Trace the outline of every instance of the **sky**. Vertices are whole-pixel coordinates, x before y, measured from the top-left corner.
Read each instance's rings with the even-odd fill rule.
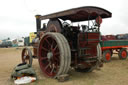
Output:
[[[101,32],[103,35],[112,34],[121,34],[128,33],[128,25],[127,27],[128,21],[128,4],[128,0],[0,0],[0,39],[4,39],[10,37],[11,39],[21,37],[29,36],[30,31],[31,32],[35,32],[36,30],[36,24],[35,15],[38,14],[43,15],[60,11],[73,8],[84,6],[97,6],[105,9],[110,11],[112,14],[112,18],[104,19],[101,25]]]

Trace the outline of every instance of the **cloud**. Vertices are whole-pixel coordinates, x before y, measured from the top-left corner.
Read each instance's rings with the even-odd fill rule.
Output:
[[[108,19],[104,19],[102,24],[101,26],[101,30],[102,34],[115,34],[124,33],[128,32],[127,28],[128,14],[127,16],[128,10],[127,11],[128,6],[127,3],[128,1],[126,0],[89,0],[2,0],[0,4],[0,11],[1,9],[0,18],[0,33],[4,38],[4,35],[13,37],[15,36],[19,36],[28,35],[28,33],[35,31],[36,31],[36,26],[35,17],[33,17],[37,14],[39,14],[43,15],[60,11],[64,10],[78,7],[83,6],[96,6],[104,8],[112,12],[112,18]]]

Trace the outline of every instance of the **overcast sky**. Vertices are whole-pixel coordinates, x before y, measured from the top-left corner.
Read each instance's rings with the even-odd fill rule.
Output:
[[[109,10],[111,13],[112,11],[112,18],[104,19],[102,24],[101,27],[101,33],[106,35],[107,34],[117,34],[128,33],[128,25],[127,27],[128,21],[128,0],[62,0],[64,1],[60,0],[0,0],[0,39],[3,39],[8,37],[15,38],[23,36],[28,36],[30,32],[35,32],[36,30],[36,26],[35,17],[33,17],[37,14],[39,14],[43,15],[51,13],[60,11],[62,10],[74,8],[82,6],[96,6]]]

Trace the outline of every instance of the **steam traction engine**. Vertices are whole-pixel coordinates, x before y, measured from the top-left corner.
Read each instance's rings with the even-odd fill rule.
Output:
[[[43,16],[39,15],[36,15],[37,35],[37,36],[33,41],[33,56],[32,54],[28,48],[24,48],[22,52],[22,61],[25,62],[32,64],[32,58],[38,58],[41,70],[46,76],[55,78],[60,75],[65,74],[69,71],[70,67],[73,67],[76,71],[83,72],[89,72],[102,65],[101,58],[101,50],[99,42],[100,42],[100,24],[102,23],[102,19],[111,17],[111,13],[108,11],[104,9],[97,7],[88,6],[84,7],[76,8],[60,12],[47,15]],[[86,24],[74,26],[73,24],[76,22],[80,22],[83,21],[88,21],[86,22],[88,23],[84,22]],[[44,23],[42,28],[41,24],[42,25],[41,21],[46,19],[50,19],[49,20],[46,26]],[[66,20],[72,21],[70,25]]]

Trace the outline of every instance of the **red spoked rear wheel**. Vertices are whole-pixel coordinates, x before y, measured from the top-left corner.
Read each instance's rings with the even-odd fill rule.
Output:
[[[64,36],[59,33],[46,33],[42,38],[40,41],[38,53],[39,57],[39,61],[40,67],[42,71],[45,75],[49,77],[53,77],[55,78],[60,75],[63,74],[67,73],[70,67],[71,59],[70,49],[67,41],[64,37]]]

